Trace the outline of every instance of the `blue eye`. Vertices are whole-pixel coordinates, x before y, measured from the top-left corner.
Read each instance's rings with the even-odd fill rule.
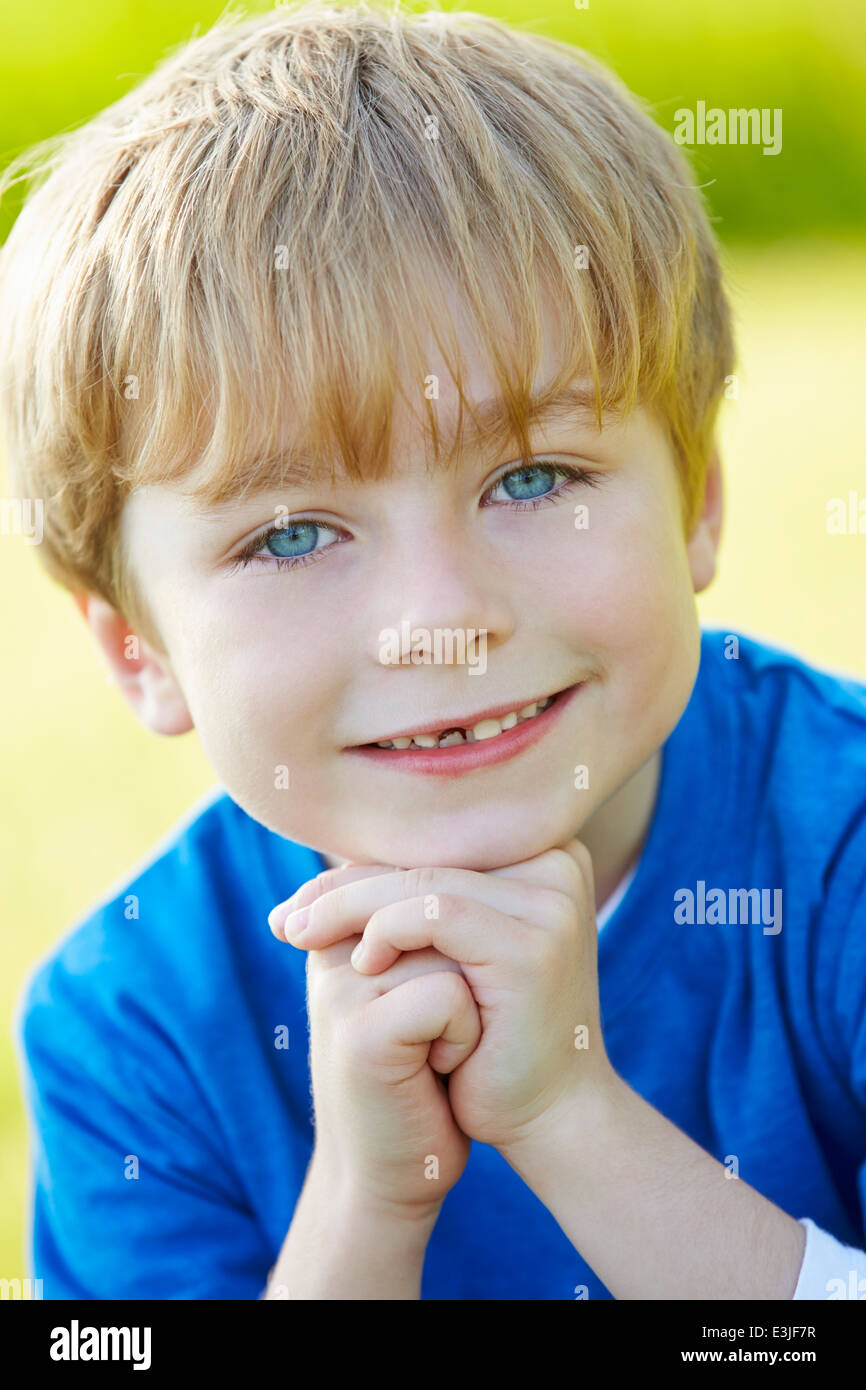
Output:
[[[343,539],[332,525],[312,519],[301,518],[283,522],[258,535],[239,552],[230,567],[231,573],[252,563],[265,564],[270,569],[296,568],[316,561],[337,545],[341,544]],[[511,494],[505,504],[506,509],[515,511],[528,510],[554,503],[578,482],[595,488],[603,475],[597,471],[543,460],[524,464],[505,473],[484,493],[487,498],[498,488],[506,486]],[[339,538],[329,545],[316,547],[317,534],[321,531],[330,531]],[[558,474],[566,480],[551,491],[553,481]]]
[[[333,526],[309,519],[301,519],[283,522],[256,537],[238,553],[230,569],[233,571],[254,562],[267,564],[269,559],[274,559],[276,569],[297,567],[314,562],[330,546],[316,548],[317,533],[324,530],[338,534]],[[272,546],[272,550],[266,551],[267,546]]]
[[[555,502],[577,482],[596,487],[602,475],[597,471],[541,460],[543,461],[525,464],[502,475],[485,495],[490,495],[497,487],[505,486],[510,490],[510,510],[534,510],[544,505]],[[553,491],[549,490],[557,473],[567,480]],[[517,498],[512,490],[516,490]]]

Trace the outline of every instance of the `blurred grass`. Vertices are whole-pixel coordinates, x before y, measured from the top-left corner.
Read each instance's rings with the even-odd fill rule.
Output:
[[[781,153],[764,157],[760,146],[699,146],[691,151],[693,165],[725,240],[802,236],[813,230],[843,234],[866,230],[866,6],[859,0],[730,0],[719,6],[686,5],[683,0],[617,0],[613,5],[591,0],[586,11],[564,1],[540,10],[520,0],[485,3],[443,4],[442,9],[475,9],[585,47],[610,64],[633,91],[650,103],[658,123],[673,132],[676,110],[704,101],[707,107],[783,109]],[[121,96],[170,49],[209,27],[224,12],[242,7],[195,0],[88,0],[86,8],[63,0],[37,0],[0,20],[0,164],[34,140],[77,124]],[[18,203],[15,189],[0,212],[0,239],[4,239]],[[253,3],[241,8],[250,14],[271,9],[269,4]]]
[[[826,531],[827,503],[852,491],[866,499],[866,428],[862,407],[864,361],[866,357],[866,246],[815,239],[801,244],[784,243],[725,254],[729,287],[738,319],[740,399],[725,402],[721,436],[726,485],[726,511],[717,581],[698,601],[702,622],[713,625],[731,622],[796,651],[814,662],[866,677],[866,535],[830,535]]]
[[[592,0],[587,12],[563,5],[540,14],[519,3],[475,7],[585,45],[607,60],[636,92],[654,103],[658,120],[670,130],[679,105],[784,107],[784,151],[772,160],[753,147],[703,149],[695,163],[725,244],[741,354],[739,400],[727,402],[722,425],[727,507],[718,580],[698,602],[703,621],[753,633],[866,680],[866,537],[826,535],[827,499],[866,491],[862,389],[866,300],[866,118],[861,95],[866,57],[866,17],[858,1],[732,0],[715,15],[669,0],[651,5],[625,0],[610,8]],[[103,674],[100,655],[70,598],[43,576],[31,548],[17,537],[0,543],[0,624],[5,678],[0,683],[0,723],[7,794],[0,804],[0,865],[5,923],[0,950],[0,1010],[8,1021],[25,975],[71,923],[135,865],[214,778],[194,735],[161,739],[143,730]],[[42,0],[0,21],[0,161],[36,139],[77,123],[119,96],[171,46],[214,22],[223,5],[94,1],[84,7]],[[7,1026],[0,1053],[0,1275],[21,1274],[29,1188],[25,1125],[16,1064]],[[18,204],[13,191],[0,216],[3,238]]]

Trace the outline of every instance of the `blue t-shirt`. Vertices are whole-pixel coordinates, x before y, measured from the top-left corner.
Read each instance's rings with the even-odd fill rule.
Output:
[[[599,937],[600,998],[606,1050],[619,1075],[694,1141],[794,1218],[806,1217],[848,1245],[863,1247],[866,1200],[866,685],[813,668],[788,652],[709,628],[703,632],[700,672],[688,708],[664,746],[658,801],[634,879]],[[42,1278],[44,1298],[257,1299],[291,1223],[313,1144],[305,986],[306,954],[275,940],[265,920],[271,907],[325,867],[320,854],[263,828],[218,787],[38,963],[19,1000],[16,1026],[32,1123],[33,1165],[32,1277]],[[475,1142],[464,1174],[446,1198],[428,1246],[421,1291],[424,1299],[560,1299],[612,1297],[545,1208],[495,1149]],[[274,1045],[287,1027],[288,1047]]]

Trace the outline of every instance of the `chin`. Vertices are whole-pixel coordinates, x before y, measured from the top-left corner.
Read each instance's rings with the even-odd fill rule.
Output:
[[[506,833],[493,835],[480,833],[471,841],[464,837],[458,844],[450,840],[437,844],[432,836],[428,838],[423,848],[416,844],[394,843],[392,854],[354,859],[359,863],[390,863],[401,869],[432,867],[445,867],[483,872],[516,864],[535,857],[570,840],[578,832],[570,825],[563,833],[557,834],[517,838]]]

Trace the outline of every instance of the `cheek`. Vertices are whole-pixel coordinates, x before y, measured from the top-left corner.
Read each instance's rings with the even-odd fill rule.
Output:
[[[622,538],[627,558],[610,580],[619,610],[612,631],[612,644],[622,668],[623,711],[627,720],[633,718],[645,730],[652,730],[652,742],[661,742],[674,727],[686,705],[696,676],[700,645],[699,621],[691,584],[684,541],[675,516],[657,511],[652,523],[631,527],[628,536]]]
[[[574,562],[565,557],[563,568],[568,580],[557,600],[564,624],[570,628],[575,646],[596,662],[607,683],[609,713],[620,706],[623,718],[645,720],[655,712],[666,727],[670,711],[683,706],[696,670],[699,629],[684,540],[675,508],[675,498],[658,497],[648,489],[632,489],[603,511],[599,507],[596,528],[575,533]]]
[[[202,604],[193,618],[189,611],[178,618],[175,668],[205,751],[213,759],[249,758],[252,750],[270,745],[285,758],[288,747],[301,756],[305,747],[316,748],[323,712],[330,706],[330,693],[339,678],[336,667],[343,644],[334,640],[333,626],[309,620],[300,625],[276,592],[269,608],[260,597],[256,604],[235,604],[230,612],[223,606],[215,613]]]
[[[562,562],[568,611],[578,630],[591,639],[597,637],[600,647],[649,643],[654,633],[661,635],[678,625],[691,592],[685,546],[669,514],[650,498],[644,496],[618,501],[591,518],[589,530],[576,531]]]

